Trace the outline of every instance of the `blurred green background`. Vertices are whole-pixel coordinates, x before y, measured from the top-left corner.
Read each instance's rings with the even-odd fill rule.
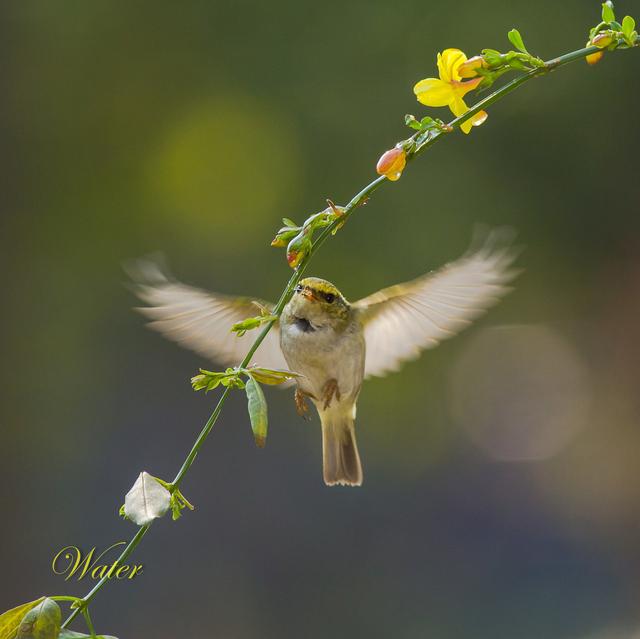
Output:
[[[467,137],[457,133],[413,163],[399,182],[382,189],[318,255],[308,273],[334,280],[351,300],[437,267],[465,252],[476,223],[517,229],[523,272],[509,297],[474,326],[395,375],[365,384],[357,416],[366,483],[360,490],[327,489],[321,482],[320,424],[298,419],[290,392],[268,391],[271,423],[267,449],[254,448],[242,395],[234,395],[182,488],[198,509],[177,522],[158,521],[132,559],[146,568],[136,581],[109,584],[94,602],[96,629],[124,638],[216,636],[238,639],[300,637],[436,637],[440,639],[632,639],[640,629],[640,410],[638,152],[639,54],[633,51],[610,54],[593,69],[581,61],[530,84],[490,109],[488,122]],[[50,571],[51,557],[66,544],[102,548],[133,535],[134,526],[117,518],[118,508],[140,469],[171,479],[217,398],[193,393],[187,380],[204,361],[144,328],[121,268],[122,261],[161,249],[179,279],[214,290],[275,299],[290,274],[282,251],[268,247],[283,214],[299,220],[325,206],[326,196],[342,204],[372,177],[378,155],[406,135],[404,113],[427,114],[410,91],[415,81],[434,74],[436,52],[452,45],[473,54],[483,47],[507,48],[506,31],[517,25],[531,51],[547,58],[583,45],[601,10],[598,1],[379,2],[31,2],[2,4],[3,96],[0,123],[4,156],[0,259],[3,276],[2,335],[0,599],[4,609],[45,593],[83,595],[90,581],[66,583]],[[640,3],[627,1],[616,9],[637,15]]]

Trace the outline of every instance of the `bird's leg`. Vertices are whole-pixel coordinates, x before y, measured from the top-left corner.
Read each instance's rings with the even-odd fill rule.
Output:
[[[322,397],[324,401],[324,409],[328,409],[334,396],[339,401],[341,397],[336,378],[330,378],[325,384],[323,388],[323,393]]]
[[[306,402],[306,397],[312,397],[312,395],[303,391],[299,388],[296,388],[294,397],[297,411],[299,415],[307,419],[308,406]]]

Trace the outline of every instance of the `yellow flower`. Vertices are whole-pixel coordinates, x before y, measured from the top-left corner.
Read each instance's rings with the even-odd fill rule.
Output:
[[[482,56],[474,56],[461,64],[458,69],[458,72],[462,79],[474,78],[479,75],[477,70],[487,68],[488,65]]]
[[[613,41],[613,35],[606,33],[600,33],[592,39],[591,44],[595,45],[602,49],[608,47]]]
[[[585,59],[588,64],[592,66],[598,63],[604,56],[604,52],[605,51],[601,50],[594,53],[587,55]],[[590,43],[587,43],[587,46],[590,46]]]
[[[591,40],[587,42],[585,46],[588,47],[594,45],[603,50],[601,50],[586,56],[585,60],[590,65],[594,65],[600,61],[604,56],[604,49],[610,45],[613,41],[613,38],[611,34],[604,33],[600,33]]]
[[[406,165],[406,153],[401,147],[395,147],[383,153],[383,154],[378,161],[376,168],[378,174],[386,176],[389,180],[394,181],[399,179]]]
[[[421,103],[431,107],[448,106],[457,118],[469,110],[463,99],[468,92],[476,88],[482,80],[481,76],[464,82],[460,74],[460,68],[467,60],[466,55],[458,49],[447,49],[437,56],[437,62],[440,78],[425,78],[414,86],[414,92]],[[482,124],[488,116],[485,111],[481,111],[461,125],[463,133],[469,133],[472,127]]]

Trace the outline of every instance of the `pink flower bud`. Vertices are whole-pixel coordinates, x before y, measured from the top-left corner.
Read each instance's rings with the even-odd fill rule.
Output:
[[[602,49],[608,47],[613,41],[613,36],[608,33],[601,33],[592,38],[591,44],[597,46]]]
[[[483,68],[487,68],[487,64],[482,56],[475,56],[462,63],[458,68],[458,72],[461,78],[467,79],[468,78],[473,78],[478,75],[477,70]]]
[[[395,181],[399,179],[406,164],[406,153],[401,147],[395,147],[383,153],[383,154],[378,161],[376,168],[378,174],[386,176],[388,180]]]

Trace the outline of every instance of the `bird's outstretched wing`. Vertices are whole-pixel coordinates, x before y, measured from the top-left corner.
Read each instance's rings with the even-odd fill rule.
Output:
[[[134,283],[133,289],[136,294],[148,306],[137,309],[150,320],[149,326],[170,339],[206,357],[226,366],[238,366],[256,338],[256,332],[249,332],[240,338],[230,330],[233,325],[247,318],[259,315],[260,311],[251,298],[242,298],[212,293],[181,283],[169,277],[155,260],[139,260],[126,268]],[[252,362],[264,367],[278,369],[289,369],[279,346],[279,332],[277,325],[271,329],[254,355]],[[273,306],[266,302],[255,300],[269,309]]]
[[[355,303],[355,307],[361,315],[364,326],[366,346],[365,376],[380,376],[399,369],[404,361],[416,358],[422,350],[436,346],[439,342],[458,333],[510,290],[506,285],[518,272],[510,267],[517,254],[505,244],[504,231],[494,231],[480,249],[471,249],[458,260],[436,271],[409,282],[386,288]]]

